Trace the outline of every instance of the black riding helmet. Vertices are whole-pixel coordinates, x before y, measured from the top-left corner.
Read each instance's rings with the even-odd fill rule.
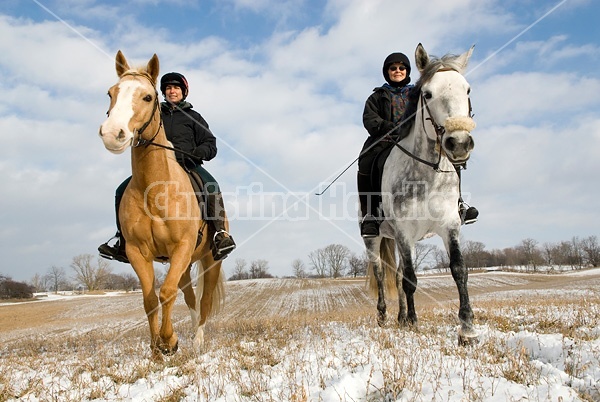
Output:
[[[408,57],[402,53],[391,53],[384,61],[382,70],[384,78],[391,86],[398,87],[402,87],[406,85],[410,82],[410,77],[411,67],[410,62]],[[406,78],[400,82],[395,82],[391,81],[389,75],[388,70],[390,65],[395,63],[400,63],[404,65],[406,69]]]
[[[182,89],[183,99],[187,98],[189,88],[188,83],[186,79],[182,74],[175,72],[170,72],[162,76],[160,86],[161,92],[164,96],[167,85],[174,85],[178,86]]]

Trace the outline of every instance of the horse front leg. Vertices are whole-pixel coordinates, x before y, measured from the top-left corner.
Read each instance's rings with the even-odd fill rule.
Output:
[[[160,355],[158,351],[158,346],[160,337],[159,332],[158,314],[159,302],[155,289],[155,281],[154,268],[152,262],[148,262],[138,253],[134,253],[128,250],[127,253],[133,268],[137,275],[142,289],[143,301],[144,309],[148,320],[151,338],[150,347],[154,358],[158,358]]]
[[[387,319],[385,296],[384,269],[382,265],[382,259],[380,255],[381,245],[381,240],[375,239],[364,239],[371,268],[369,280],[371,291],[377,291],[377,312],[378,310],[377,321],[379,326],[384,326]]]
[[[469,298],[467,285],[468,279],[468,271],[465,266],[459,244],[458,234],[458,230],[451,231],[448,242],[448,250],[450,258],[450,267],[453,278],[457,286],[459,297],[459,312],[458,316],[461,324],[458,341],[460,345],[471,344],[477,341],[477,334],[473,326],[473,314]]]
[[[396,277],[399,299],[399,305],[398,322],[400,326],[413,325],[417,324],[417,318],[414,301],[414,295],[417,285],[417,279],[413,264],[411,247],[404,241],[397,240],[399,255],[400,257]]]
[[[171,355],[178,350],[178,338],[173,329],[171,314],[176,300],[178,287],[182,277],[190,265],[190,258],[191,252],[185,253],[184,249],[172,255],[169,270],[163,283],[160,289],[159,297],[162,308],[162,321],[160,331],[160,343],[158,346],[161,352],[166,355]]]

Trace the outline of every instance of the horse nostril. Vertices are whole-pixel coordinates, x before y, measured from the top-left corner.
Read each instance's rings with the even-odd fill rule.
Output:
[[[121,129],[118,134],[117,139],[122,140],[125,138],[125,133],[123,129]]]
[[[454,138],[450,137],[446,139],[445,144],[446,149],[452,151],[455,149],[456,145],[456,141]]]

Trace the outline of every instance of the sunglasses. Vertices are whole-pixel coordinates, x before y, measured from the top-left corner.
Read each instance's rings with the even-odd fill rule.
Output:
[[[395,71],[397,70],[401,71],[405,71],[406,69],[406,67],[404,66],[390,66],[389,69],[391,71]]]

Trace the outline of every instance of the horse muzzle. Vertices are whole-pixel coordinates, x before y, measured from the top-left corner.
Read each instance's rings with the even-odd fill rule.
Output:
[[[442,141],[442,146],[449,159],[453,162],[464,162],[468,160],[474,147],[474,140],[470,133],[475,127],[475,123],[471,117],[453,117],[447,119],[444,125],[445,130],[445,134]]]
[[[116,154],[120,154],[124,152],[132,143],[133,139],[133,134],[129,133],[122,129],[118,130],[106,130],[100,125],[99,134],[103,142],[106,149],[111,152]]]

